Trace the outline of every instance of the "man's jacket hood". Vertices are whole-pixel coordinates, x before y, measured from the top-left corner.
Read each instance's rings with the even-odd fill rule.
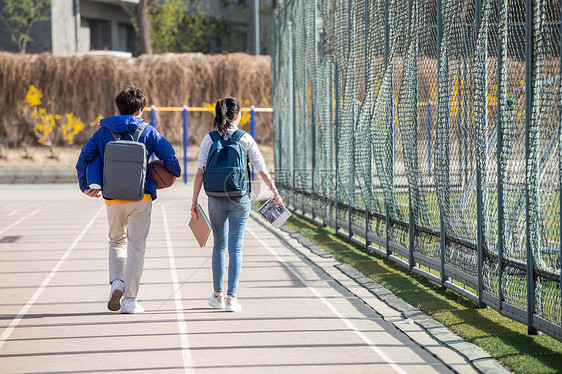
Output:
[[[95,169],[91,174],[101,176],[103,172],[103,164],[105,145],[109,142],[115,140],[110,131],[117,133],[132,133],[138,126],[144,122],[142,118],[130,115],[121,115],[102,119],[100,122],[101,128],[96,131],[82,149],[76,165],[77,175],[80,188],[83,192],[88,189],[87,172],[88,166]],[[137,141],[145,144],[147,151],[147,161],[149,161],[153,154],[159,159],[163,161],[165,167],[177,177],[181,175],[181,169],[173,148],[170,144],[154,127],[149,125],[144,130]],[[145,188],[145,193],[149,194],[156,200],[156,187],[148,167]]]
[[[105,128],[116,133],[130,133],[134,131],[138,126],[144,122],[142,118],[134,116],[128,115],[121,115],[117,116],[105,118],[100,121],[101,128]]]

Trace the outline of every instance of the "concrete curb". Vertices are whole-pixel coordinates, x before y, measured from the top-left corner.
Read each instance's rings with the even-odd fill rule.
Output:
[[[481,348],[460,338],[443,325],[396,296],[390,291],[363,274],[348,264],[339,262],[333,266],[349,278],[390,307],[400,313],[403,318],[411,321],[422,328],[427,334],[440,344],[451,349],[459,354],[480,373],[508,373],[510,372]],[[304,237],[297,231],[283,226],[278,230],[264,223],[254,207],[251,217],[278,237],[286,244],[290,246],[295,250],[302,253],[290,243],[287,237],[297,240],[301,245],[315,255],[323,259],[334,257],[321,247],[312,243],[309,239]],[[402,323],[398,323],[382,313],[378,313],[386,320],[407,335],[421,346],[425,346],[404,329]],[[369,301],[355,293],[343,284],[338,282],[376,311],[378,310]],[[306,257],[317,266],[323,268],[313,256]],[[432,352],[436,358],[447,364],[442,358]]]
[[[76,170],[74,169],[0,169],[0,184],[47,184],[52,183],[56,184],[61,183],[77,183]],[[187,175],[192,178],[194,174],[190,174]],[[182,181],[184,176],[183,174],[182,174]]]
[[[0,184],[16,184],[39,183],[72,183],[77,182],[76,175],[76,171],[73,169],[0,169]]]

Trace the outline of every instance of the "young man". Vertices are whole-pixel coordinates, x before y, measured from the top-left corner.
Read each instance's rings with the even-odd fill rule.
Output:
[[[145,309],[137,303],[137,295],[143,270],[146,242],[151,221],[152,202],[156,197],[156,187],[148,169],[145,185],[144,198],[138,201],[112,200],[105,199],[109,229],[109,280],[111,287],[108,309],[114,311],[119,310],[123,313],[142,313]],[[82,149],[76,165],[79,186],[82,192],[91,197],[99,198],[102,190],[89,188],[86,173],[89,164],[95,165],[103,170],[103,157],[106,144],[114,139],[112,133],[131,134],[144,122],[141,117],[148,100],[142,90],[134,86],[128,86],[118,93],[114,100],[121,115],[100,120],[101,129],[97,130]],[[177,177],[182,173],[173,148],[167,140],[152,126],[147,126],[137,140],[145,144],[148,158],[154,153],[164,163],[165,167]]]

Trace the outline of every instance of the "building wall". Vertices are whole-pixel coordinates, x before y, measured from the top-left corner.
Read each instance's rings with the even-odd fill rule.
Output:
[[[73,55],[77,53],[76,32],[76,18],[74,9],[75,5],[73,0],[52,0],[51,5],[51,15],[52,53],[58,55]]]

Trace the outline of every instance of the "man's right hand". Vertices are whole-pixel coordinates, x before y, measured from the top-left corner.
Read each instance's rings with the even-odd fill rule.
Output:
[[[88,189],[84,191],[84,195],[85,194],[91,197],[98,198],[100,197],[101,189]]]

